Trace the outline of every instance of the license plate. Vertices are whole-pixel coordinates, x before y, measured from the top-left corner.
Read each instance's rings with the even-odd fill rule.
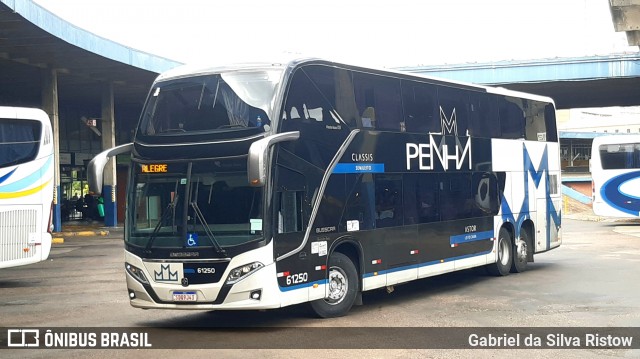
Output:
[[[196,292],[173,292],[173,301],[178,302],[193,302],[197,301],[197,296]]]

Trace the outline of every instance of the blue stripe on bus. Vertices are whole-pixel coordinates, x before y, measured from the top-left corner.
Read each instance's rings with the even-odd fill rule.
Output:
[[[6,174],[1,177],[0,178],[0,183],[2,183],[8,179],[17,169],[17,167],[15,168]]]
[[[363,173],[384,173],[385,170],[384,163],[338,163],[334,168],[333,173],[340,174]]]
[[[400,271],[412,269],[417,269],[421,267],[425,267],[452,261],[464,259],[488,254],[492,252],[492,249],[484,252],[465,255],[427,262],[394,268],[375,272],[378,275],[387,274]],[[320,285],[327,284],[327,280],[325,279],[313,282],[300,284],[287,287],[283,287],[279,286],[280,291],[283,292],[310,287],[316,284]],[[373,277],[375,273],[371,272],[372,273],[366,273],[361,277],[364,278]]]
[[[42,173],[45,173],[51,166],[53,162],[53,156],[50,156],[41,168],[36,169],[35,171],[27,176],[12,183],[0,186],[0,191],[5,192],[15,192],[27,188],[42,179]]]
[[[400,271],[412,269],[418,269],[422,267],[425,267],[448,262],[485,255],[491,253],[492,249],[484,252],[476,253],[465,255],[427,262],[405,266],[374,272],[364,274],[363,278],[373,277],[375,272],[378,275],[387,274]]]
[[[305,288],[306,287],[310,287],[316,284],[321,285],[326,284],[328,280],[324,279],[323,280],[319,280],[314,282],[304,283],[296,285],[285,287],[279,287],[280,291],[283,292],[299,289]]]
[[[451,245],[464,243],[482,240],[491,239],[494,235],[494,231],[486,231],[482,232],[475,232],[467,233],[459,235],[450,236],[450,243]]]
[[[635,171],[613,177],[601,187],[601,197],[607,204],[616,209],[634,216],[638,216],[640,213],[640,198],[623,192],[619,188],[626,182],[640,178],[640,171]]]

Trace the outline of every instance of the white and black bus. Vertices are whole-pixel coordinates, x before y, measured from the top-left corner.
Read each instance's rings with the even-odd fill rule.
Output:
[[[99,155],[90,164],[93,191],[100,190],[102,166],[110,155],[131,151],[131,172],[128,188],[125,240],[125,265],[130,302],[134,307],[213,310],[278,308],[307,301],[321,318],[345,315],[354,303],[361,302],[361,292],[471,267],[484,266],[497,276],[524,271],[536,254],[560,246],[560,163],[554,104],[550,99],[506,90],[450,82],[404,73],[351,66],[315,59],[304,59],[281,64],[257,64],[205,69],[179,69],[160,75],[151,88],[132,144],[122,145]]]

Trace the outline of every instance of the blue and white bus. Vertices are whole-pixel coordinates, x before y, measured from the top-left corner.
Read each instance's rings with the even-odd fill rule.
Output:
[[[551,99],[507,90],[456,83],[405,73],[352,66],[316,59],[304,59],[283,63],[267,63],[213,68],[179,69],[160,75],[152,86],[132,144],[122,145],[96,156],[89,166],[91,190],[101,190],[102,168],[110,155],[131,152],[125,233],[125,265],[130,304],[142,308],[226,310],[279,308],[307,301],[321,318],[345,315],[353,305],[361,302],[361,292],[481,265],[498,276],[524,271],[537,254],[560,246],[560,163],[554,104]]]
[[[639,218],[640,214],[640,135],[608,135],[594,138],[592,145],[590,168],[592,179],[593,210],[596,215],[602,216],[628,218]]]
[[[0,107],[0,268],[4,268],[35,263],[47,259],[50,251],[52,239],[52,211],[54,188],[54,147],[51,123],[46,113],[40,109],[11,107]]]

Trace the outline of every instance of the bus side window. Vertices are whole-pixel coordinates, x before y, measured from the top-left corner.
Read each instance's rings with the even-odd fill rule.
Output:
[[[367,107],[363,112],[361,117],[362,125],[363,128],[375,128],[376,123],[375,110],[373,107]]]
[[[347,222],[352,221],[357,221],[360,230],[368,230],[373,228],[373,222],[375,218],[374,203],[375,199],[373,178],[372,174],[366,173],[361,175],[351,184],[347,184],[348,197],[345,206],[344,214],[341,220],[341,226],[347,229]],[[352,176],[347,176],[348,182]]]
[[[552,142],[558,142],[557,133],[557,127],[556,122],[555,109],[552,104],[546,104],[544,112],[544,117],[546,132],[546,140]]]
[[[473,93],[470,97],[470,131],[475,137],[492,138],[500,136],[500,125],[498,113],[498,103],[495,95],[483,93]]]
[[[403,123],[402,101],[400,87],[400,80],[395,78],[390,77],[376,76],[357,72],[353,72],[353,83],[357,108],[361,116],[361,126],[364,128],[373,128],[381,130],[385,130],[402,131]]]
[[[376,213],[376,227],[380,228],[396,226],[401,226],[403,222],[402,185],[402,177],[399,175],[379,175],[375,177]]]
[[[475,188],[472,187],[471,173],[453,173],[451,174],[444,174],[440,176],[441,181],[440,190],[441,209],[442,221],[455,220],[475,217],[479,215],[475,198]]]
[[[344,208],[346,194],[345,193],[345,174],[334,174],[329,179],[323,192],[321,193],[320,198],[317,198],[317,194],[313,194],[315,199],[320,202],[313,226],[315,228],[331,228],[336,229],[340,224],[342,212]]]
[[[508,97],[505,96],[499,99],[499,114],[502,138],[509,139],[518,139],[525,138],[525,117],[521,99]]]
[[[499,207],[498,184],[497,179],[493,173],[475,173],[473,176],[473,187],[475,190],[475,201],[478,208],[480,210],[476,215],[495,215],[498,213]]]
[[[286,233],[299,232],[303,230],[303,226],[302,222],[303,216],[303,198],[304,193],[301,191],[286,191],[282,192],[278,192],[278,208],[277,206],[278,233]]]
[[[402,83],[402,98],[404,109],[404,121],[407,132],[421,133],[438,132],[441,130],[440,125],[439,112],[436,104],[437,100],[437,93],[435,85],[424,83],[415,83],[403,80]]]
[[[525,134],[527,140],[536,141],[547,141],[547,136],[548,132],[546,128],[545,117],[545,103],[531,100],[524,100],[525,120]]]

